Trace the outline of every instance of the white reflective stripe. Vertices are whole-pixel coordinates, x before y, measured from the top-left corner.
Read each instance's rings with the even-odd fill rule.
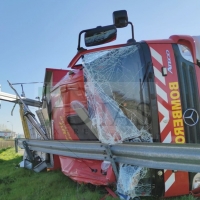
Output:
[[[158,110],[164,117],[160,123],[160,131],[162,132],[169,122],[169,112],[159,101],[158,104]]]
[[[168,103],[168,99],[167,94],[163,89],[156,84],[156,89],[157,93],[164,101]]]
[[[166,137],[162,143],[171,143],[172,141],[171,130],[168,135]]]
[[[163,65],[162,56],[156,51],[151,47],[150,48],[150,49],[152,57],[153,57],[162,65]]]
[[[171,186],[172,186],[175,181],[175,173],[172,173],[171,175],[165,183],[165,191],[166,193]]]
[[[169,122],[169,112],[158,100],[158,111],[164,116],[162,120],[160,122],[160,131],[162,135],[162,132],[165,128]],[[154,66],[153,65],[154,70],[154,74],[157,79],[164,85],[166,85],[165,76],[163,76],[161,71],[159,70]],[[171,186],[172,186],[175,181],[175,175],[176,174],[172,173],[165,183],[165,192],[167,192]],[[167,94],[163,89],[156,84],[156,91],[159,96],[166,102],[168,103],[168,99]],[[151,54],[153,58],[157,61],[163,66],[162,56],[156,51],[151,47],[150,48]],[[171,131],[170,131],[162,143],[170,143],[172,142],[172,138]],[[169,170],[164,169],[164,173],[165,173]]]
[[[164,85],[166,85],[165,78],[166,77],[162,75],[161,71],[159,71],[156,67],[152,67],[154,68],[154,73],[155,77],[161,81]]]

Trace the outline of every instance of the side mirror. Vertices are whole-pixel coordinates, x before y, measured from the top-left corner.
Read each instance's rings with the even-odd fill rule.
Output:
[[[118,28],[122,28],[127,26],[128,24],[128,18],[127,11],[125,10],[121,10],[119,11],[114,11],[113,14],[113,24]]]
[[[106,26],[102,27],[100,26],[96,28],[87,30],[85,34],[85,46],[87,47],[99,45],[107,43],[115,40],[117,35],[117,30],[115,26],[113,25],[109,25],[111,26]]]

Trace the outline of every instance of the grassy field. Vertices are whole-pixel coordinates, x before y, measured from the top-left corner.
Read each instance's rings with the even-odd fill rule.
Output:
[[[22,168],[17,167],[19,163],[22,159],[22,156],[14,152],[14,148],[0,150],[0,200],[63,200],[99,200],[106,195],[104,188],[87,185],[80,185],[74,182],[67,177],[63,175],[60,171],[51,171],[38,173]],[[175,198],[170,198],[170,200],[192,200],[196,199],[190,196]],[[154,196],[147,198],[142,198],[142,200],[155,200]],[[115,199],[107,196],[106,200],[110,200]]]

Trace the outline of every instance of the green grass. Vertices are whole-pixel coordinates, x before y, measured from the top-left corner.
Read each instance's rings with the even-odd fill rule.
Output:
[[[98,187],[90,185],[80,185],[70,179],[63,174],[59,171],[51,171],[38,173],[22,168],[17,167],[20,161],[22,161],[22,156],[14,152],[14,148],[7,149],[1,149],[0,152],[0,200],[63,200],[99,200],[106,195],[106,193],[103,187]],[[195,198],[187,196],[187,197],[174,198],[170,198],[170,200],[194,200]],[[142,200],[155,200],[154,196],[146,198],[142,198]],[[109,197],[105,200],[112,200],[115,198]]]
[[[20,161],[22,161],[22,156],[14,152],[14,148],[0,150],[0,200],[48,200],[96,200],[100,199],[107,194],[102,187],[88,186],[84,185],[80,185],[63,175],[61,171],[51,171],[38,173],[22,168],[17,167]],[[107,200],[110,200],[114,198],[107,198]]]

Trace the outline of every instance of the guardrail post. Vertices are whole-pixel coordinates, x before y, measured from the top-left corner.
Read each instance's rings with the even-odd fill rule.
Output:
[[[18,153],[18,138],[15,138],[15,152]]]
[[[115,162],[114,159],[115,158],[112,153],[110,149],[111,146],[109,145],[103,144],[104,147],[108,156],[108,160],[110,161],[114,172],[116,177],[116,180],[118,180],[118,175],[119,177],[118,173],[118,170]]]

